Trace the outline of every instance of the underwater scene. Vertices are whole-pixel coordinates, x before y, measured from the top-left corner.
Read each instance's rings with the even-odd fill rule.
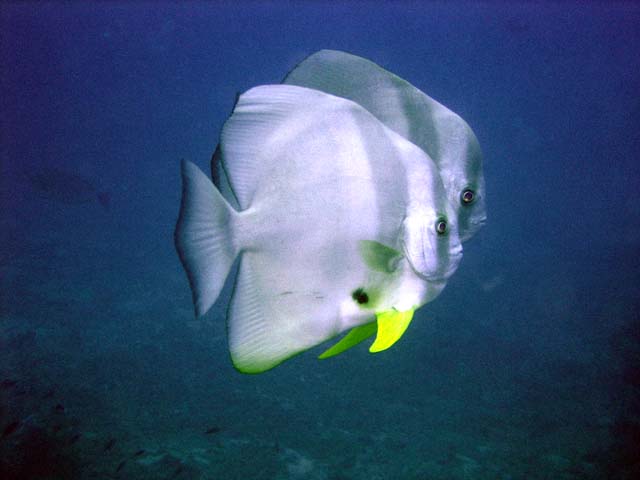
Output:
[[[640,182],[640,6],[633,2],[481,2],[275,1],[259,2],[4,2],[0,7],[0,450],[0,479],[287,480],[556,480],[640,478],[640,204],[635,198]]]

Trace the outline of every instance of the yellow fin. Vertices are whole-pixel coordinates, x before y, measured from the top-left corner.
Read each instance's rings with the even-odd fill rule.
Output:
[[[400,339],[408,327],[413,317],[415,309],[411,309],[403,312],[393,310],[377,313],[377,336],[369,351],[373,353],[379,352],[387,349]]]
[[[348,332],[341,340],[324,352],[317,358],[324,359],[332,357],[341,353],[351,348],[366,339],[372,336],[376,331],[377,325],[375,321],[367,324],[355,327]]]

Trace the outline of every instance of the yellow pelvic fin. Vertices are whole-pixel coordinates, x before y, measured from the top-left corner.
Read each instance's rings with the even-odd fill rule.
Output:
[[[411,309],[403,312],[393,310],[377,313],[377,336],[369,351],[373,353],[379,352],[387,349],[400,339],[408,327],[413,317],[415,309]]]
[[[367,324],[355,327],[348,332],[341,340],[324,352],[317,358],[324,359],[332,357],[341,353],[351,348],[366,339],[372,336],[376,331],[377,325],[375,321]]]

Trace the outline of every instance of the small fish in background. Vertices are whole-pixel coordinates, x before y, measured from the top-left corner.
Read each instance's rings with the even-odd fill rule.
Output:
[[[133,454],[134,459],[135,458],[137,458],[145,454],[146,452],[146,450],[145,449],[141,449],[137,451]]]
[[[75,434],[71,436],[68,442],[69,445],[73,445],[74,444],[81,438],[81,434],[79,433],[75,433]]]
[[[65,412],[65,407],[61,404],[59,403],[54,406],[54,412],[60,414]]]
[[[25,175],[32,188],[46,198],[52,200],[66,204],[84,204],[96,201],[106,210],[109,210],[111,202],[111,194],[98,188],[93,181],[79,174],[56,167],[46,167],[34,172],[30,172]]]
[[[120,472],[123,469],[127,462],[127,460],[122,460],[118,465],[115,471],[116,471],[116,473]]]
[[[207,436],[208,435],[214,434],[220,432],[221,429],[218,427],[214,427],[216,426],[209,428],[204,432]]]
[[[240,256],[240,266],[228,316],[228,340],[233,366],[242,373],[259,373],[271,369],[291,357],[349,330],[340,342],[320,356],[331,357],[376,334],[370,352],[386,350],[404,335],[416,309],[437,297],[457,268],[462,256],[455,207],[449,203],[438,168],[428,154],[392,130],[355,102],[316,90],[292,85],[267,85],[254,88],[240,96],[232,114],[223,127],[218,154],[241,211],[234,209],[200,170],[190,162],[182,161],[183,199],[175,233],[176,248],[189,278],[197,316],[204,314],[216,300],[235,259]]]

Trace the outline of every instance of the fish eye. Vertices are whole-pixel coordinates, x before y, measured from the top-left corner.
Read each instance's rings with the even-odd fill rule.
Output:
[[[441,217],[436,222],[435,228],[436,232],[438,235],[442,235],[446,233],[447,231],[447,222],[445,218]]]
[[[461,198],[463,205],[468,205],[472,203],[475,199],[475,193],[473,190],[469,189],[465,189],[461,194]]]

